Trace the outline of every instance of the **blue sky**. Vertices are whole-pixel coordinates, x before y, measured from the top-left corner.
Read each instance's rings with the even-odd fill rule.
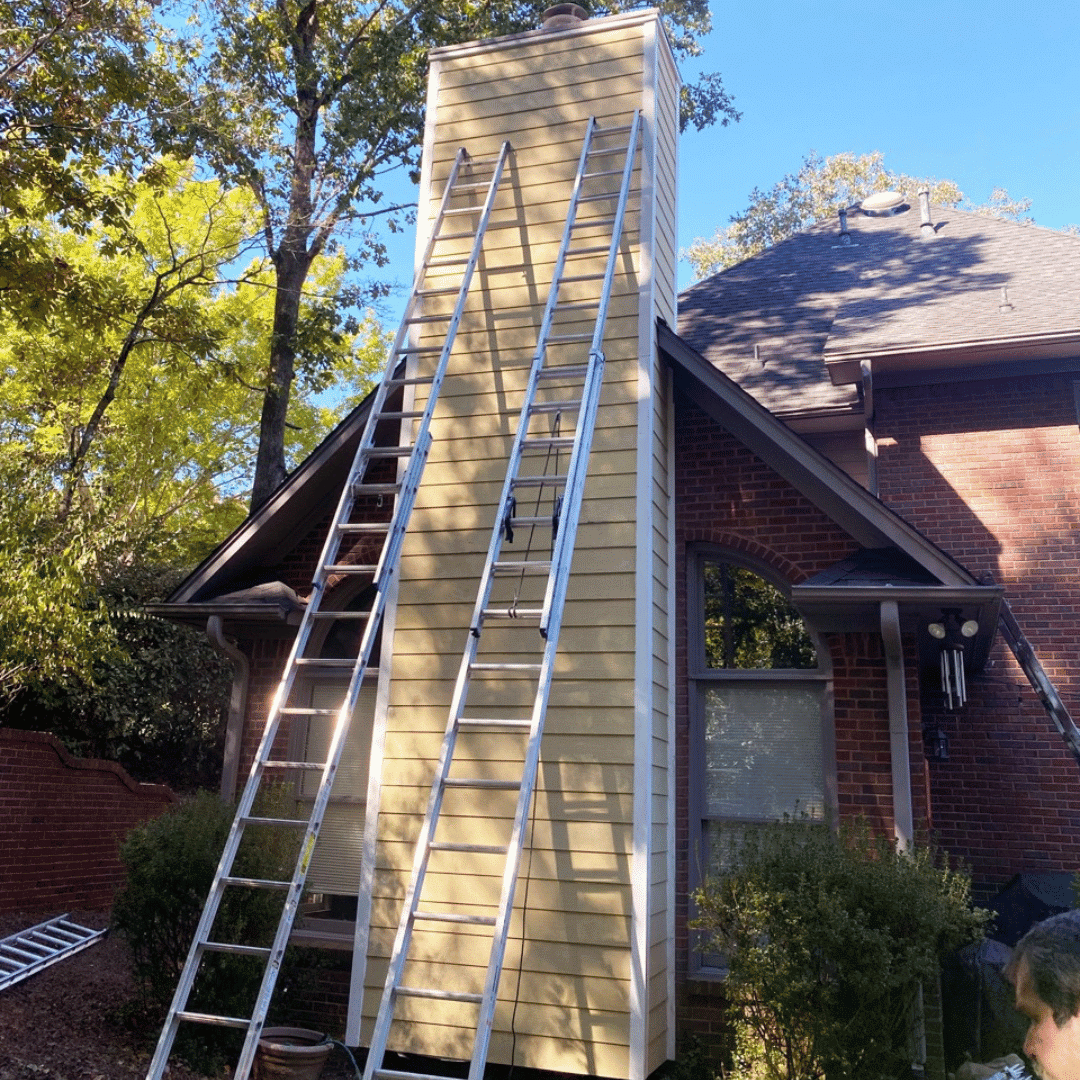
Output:
[[[934,0],[891,5],[849,0],[740,0],[712,5],[714,31],[705,41],[699,69],[719,71],[743,116],[739,124],[683,135],[680,148],[679,244],[685,248],[695,236],[708,235],[746,205],[753,187],[767,188],[787,173],[797,170],[805,154],[883,151],[888,168],[914,175],[953,179],[973,202],[985,202],[994,186],[1005,186],[1012,197],[1030,196],[1035,223],[1055,229],[1080,221],[1080,6],[1065,0]],[[679,282],[686,284],[689,271],[684,265]]]
[[[1080,7],[1069,0],[914,0],[894,5],[851,0],[718,0],[712,4],[714,31],[703,41],[704,55],[683,70],[687,79],[699,71],[719,71],[744,118],[737,124],[684,134],[680,143],[679,246],[684,249],[696,236],[709,235],[747,205],[754,186],[765,189],[799,166],[807,153],[884,152],[886,167],[908,174],[954,180],[973,202],[985,201],[995,186],[1004,186],[1013,197],[1030,196],[1036,223],[1053,229],[1080,223]],[[399,280],[406,281],[411,270],[412,232],[395,239],[392,265]],[[403,300],[387,305],[386,322],[395,326]],[[690,283],[689,267],[680,265],[680,288]]]

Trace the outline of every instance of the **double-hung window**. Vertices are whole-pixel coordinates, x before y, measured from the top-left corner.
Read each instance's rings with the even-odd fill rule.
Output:
[[[799,615],[779,588],[749,566],[714,548],[693,549],[689,562],[689,658],[691,690],[690,797],[691,887],[724,864],[727,846],[750,828],[791,815],[826,816],[828,786],[825,779],[832,766],[830,671]],[[720,959],[695,953],[694,968],[701,976],[723,973]]]

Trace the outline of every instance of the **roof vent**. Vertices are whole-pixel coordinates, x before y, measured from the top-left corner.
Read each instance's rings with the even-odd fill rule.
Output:
[[[872,194],[863,199],[859,206],[863,212],[873,216],[889,216],[898,214],[908,209],[902,193],[894,191],[885,191]]]
[[[578,26],[588,18],[588,12],[578,4],[572,3],[559,3],[543,11],[541,28],[547,30],[559,30]]]

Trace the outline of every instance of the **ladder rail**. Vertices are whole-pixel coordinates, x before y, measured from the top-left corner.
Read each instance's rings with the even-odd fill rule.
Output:
[[[569,580],[570,558],[575,541],[603,375],[605,360],[602,348],[609,301],[631,183],[640,122],[640,112],[635,111],[630,128],[629,147],[623,168],[611,242],[609,246],[596,323],[590,348],[590,365],[583,396],[587,417],[583,423],[579,413],[578,430],[583,437],[576,440],[567,469],[568,479],[564,492],[563,521],[556,539],[540,624],[540,631],[543,636],[558,635],[562,608]]]
[[[295,687],[300,658],[306,650],[329,576],[355,502],[355,490],[372,458],[377,428],[398,370],[408,350],[404,343],[416,322],[415,312],[441,231],[460,171],[468,156],[463,147],[456,156],[414,282],[413,291],[368,416],[320,556],[310,596],[273,697],[264,729],[169,1011],[147,1074],[149,1080],[161,1080],[181,1019],[220,1024],[226,1020],[185,1011],[227,886],[243,881],[229,876],[261,786],[264,770],[279,732],[283,710]],[[236,1080],[248,1078],[291,931],[355,707],[385,607],[388,579],[393,576],[431,443],[430,424],[501,180],[512,147],[505,141],[497,155],[483,206],[469,209],[478,215],[471,254],[464,264],[457,301],[450,317],[424,411],[416,425],[412,445],[374,575],[375,593],[344,698],[336,719],[274,939],[250,1018],[241,1024],[247,1031],[234,1073]]]

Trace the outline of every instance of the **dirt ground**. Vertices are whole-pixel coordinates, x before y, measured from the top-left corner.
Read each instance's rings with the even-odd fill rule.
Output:
[[[132,999],[135,992],[126,945],[120,936],[109,935],[104,940],[0,992],[0,1080],[144,1080],[158,1031],[133,1031],[123,1022],[121,1006]],[[0,916],[0,939],[23,930],[61,912]],[[321,1080],[351,1080],[355,1075],[343,1051],[335,1047]],[[72,911],[70,918],[84,927],[99,928],[108,925],[108,914]],[[203,1080],[207,1079],[178,1063],[168,1066],[168,1080]]]

